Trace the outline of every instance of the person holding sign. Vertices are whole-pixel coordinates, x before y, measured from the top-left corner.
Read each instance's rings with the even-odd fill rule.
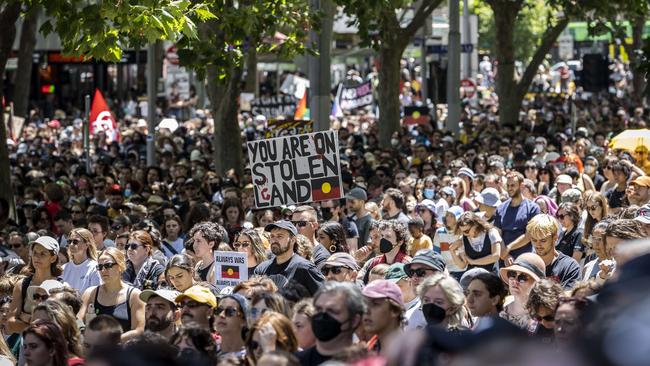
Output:
[[[260,263],[253,273],[257,275],[272,276],[274,275],[286,277],[287,281],[293,280],[302,285],[313,295],[320,287],[325,280],[314,264],[301,257],[294,252],[297,250],[296,241],[297,229],[290,221],[282,220],[266,226],[265,231],[270,233],[269,238],[272,253],[276,256],[273,259]]]
[[[190,231],[189,235],[193,240],[193,249],[198,260],[196,267],[196,271],[200,280],[214,283],[215,279],[214,251],[223,240],[225,231],[220,225],[212,222],[202,222],[195,225]]]
[[[252,229],[247,229],[238,234],[233,243],[233,247],[235,251],[247,253],[248,275],[249,279],[253,275],[254,271],[258,264],[266,260],[264,245],[260,236],[256,230]]]

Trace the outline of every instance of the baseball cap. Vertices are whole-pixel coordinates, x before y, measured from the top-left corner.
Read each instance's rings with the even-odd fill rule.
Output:
[[[269,224],[265,226],[265,232],[269,232],[274,229],[277,228],[283,229],[288,231],[293,235],[291,236],[295,236],[299,233],[294,225],[294,224],[289,221],[285,220],[280,220],[273,223]]]
[[[556,184],[573,184],[573,181],[571,177],[570,176],[565,174],[560,174],[556,179]]]
[[[221,297],[221,300],[229,298],[235,300],[239,305],[246,318],[248,318],[249,310],[247,299],[243,296],[239,294],[235,293],[232,293]]]
[[[634,219],[634,220],[643,224],[650,224],[650,204],[645,204],[637,211],[637,215]]]
[[[383,279],[379,279],[369,283],[362,291],[363,296],[374,299],[378,299],[387,298],[395,302],[404,308],[404,303],[402,294],[400,288],[394,283],[388,280]]]
[[[643,187],[650,187],[650,176],[642,176],[637,178],[631,182],[631,184],[636,185]]]
[[[476,197],[476,201],[481,204],[492,207],[497,207],[501,203],[499,197],[499,192],[495,188],[487,187]]]
[[[582,193],[578,189],[574,188],[570,188],[565,191],[561,196],[561,201],[562,203],[566,202],[570,202],[575,203],[579,202],[582,197]]]
[[[458,220],[464,211],[461,206],[451,206],[447,211],[446,213],[450,213],[454,215],[456,219],[457,220]]]
[[[367,199],[367,193],[361,188],[353,188],[345,195],[344,199],[361,200],[366,201]]]
[[[415,255],[411,262],[405,265],[405,270],[407,274],[411,271],[412,264],[422,264],[427,266],[434,270],[440,272],[444,272],[446,265],[444,260],[441,255],[433,250],[429,249],[420,251]]]
[[[390,282],[396,283],[400,280],[404,278],[408,278],[408,276],[404,268],[406,266],[402,263],[393,263],[388,269],[385,275],[385,280],[392,281]]]
[[[33,244],[38,244],[45,248],[46,249],[54,252],[54,254],[58,255],[59,251],[59,245],[56,239],[49,236],[42,236],[30,243],[30,245],[33,249]]]
[[[166,289],[162,289],[154,290],[148,289],[141,292],[139,296],[140,300],[146,303],[152,296],[158,296],[166,300],[175,305],[176,303],[176,299],[181,293],[177,291],[173,290]]]
[[[466,290],[473,279],[478,275],[482,273],[490,273],[490,272],[483,268],[477,267],[469,270],[464,273],[461,277],[459,282],[461,286],[464,290]]]
[[[337,252],[328,257],[323,264],[323,266],[329,265],[334,266],[340,266],[355,270],[359,271],[359,267],[355,259],[350,254],[341,252]]]
[[[189,298],[203,304],[209,305],[210,307],[215,308],[217,305],[217,301],[215,295],[208,288],[198,285],[194,285],[181,294],[175,298],[175,302],[179,303],[185,298]]]

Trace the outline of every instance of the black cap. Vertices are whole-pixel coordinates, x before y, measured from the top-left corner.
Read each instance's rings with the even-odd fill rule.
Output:
[[[367,198],[367,193],[361,188],[353,188],[346,194],[344,198],[346,199],[361,200],[365,201],[369,198]]]
[[[265,232],[269,232],[274,229],[277,228],[283,229],[288,231],[293,235],[291,236],[295,236],[299,233],[298,232],[296,228],[292,222],[285,220],[280,220],[266,226],[265,227]]]

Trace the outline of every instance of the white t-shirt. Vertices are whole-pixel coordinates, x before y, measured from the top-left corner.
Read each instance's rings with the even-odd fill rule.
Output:
[[[440,253],[444,260],[446,264],[448,271],[453,272],[459,272],[464,270],[457,267],[453,262],[451,253],[449,249],[450,245],[451,245],[459,239],[459,236],[452,233],[449,233],[445,227],[437,228],[433,241],[434,249],[435,250]]]
[[[485,232],[482,233],[474,238],[467,237],[471,246],[475,251],[479,252],[483,249],[483,245],[485,240]],[[497,229],[493,228],[489,230],[489,238],[491,243],[502,242],[502,239]],[[461,246],[461,247],[464,252],[464,247]]]
[[[416,299],[412,301],[417,301],[417,303],[411,308],[407,310],[405,314],[406,322],[405,329],[406,331],[411,330],[422,329],[427,326],[426,318],[425,320],[421,307],[420,299],[416,297]]]
[[[81,295],[88,287],[95,286],[99,286],[101,283],[101,279],[96,267],[97,266],[97,262],[89,258],[77,266],[72,260],[63,266],[63,280],[72,288],[77,289]]]

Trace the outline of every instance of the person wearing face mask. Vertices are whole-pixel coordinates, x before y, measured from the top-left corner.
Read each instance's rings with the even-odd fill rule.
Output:
[[[329,360],[346,348],[352,345],[355,330],[361,325],[365,307],[364,299],[360,289],[354,284],[347,282],[337,282],[331,281],[324,284],[314,296],[314,302],[315,313],[311,320],[312,329],[316,338],[316,345],[295,354],[299,361],[301,366],[311,366],[319,365]]]
[[[428,326],[438,327],[450,331],[460,331],[468,328],[466,319],[467,313],[464,306],[465,302],[465,296],[462,288],[457,280],[443,273],[438,273],[425,279],[418,288],[418,295],[421,300],[423,314]]]
[[[394,263],[408,263],[411,259],[407,254],[407,244],[410,237],[406,225],[394,220],[384,221],[379,222],[378,231],[380,237],[379,246],[380,255],[373,258],[365,264],[363,270],[359,272],[358,279],[362,279],[364,283],[368,283],[368,277],[371,270],[377,265],[383,263],[390,265]]]
[[[361,243],[359,241],[359,231],[355,223],[348,219],[342,212],[344,202],[340,200],[330,200],[326,201],[321,201],[320,205],[320,209],[323,221],[328,221],[337,222],[342,225],[345,230],[347,243],[349,248],[357,249],[365,245],[365,242]]]
[[[549,154],[546,150],[547,145],[547,141],[545,137],[540,136],[535,138],[535,154],[533,158],[543,163],[545,163],[549,160],[548,156]]]

